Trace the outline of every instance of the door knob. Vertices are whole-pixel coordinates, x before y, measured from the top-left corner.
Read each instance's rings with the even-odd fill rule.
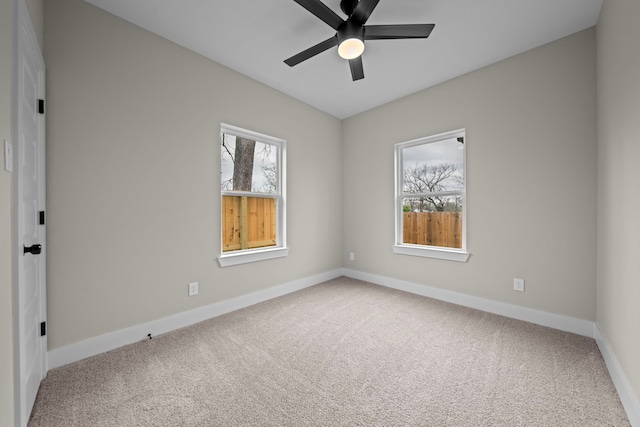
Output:
[[[42,245],[40,244],[35,244],[29,247],[23,246],[24,248],[24,254],[28,253],[32,253],[33,255],[37,255],[41,253],[42,249]]]

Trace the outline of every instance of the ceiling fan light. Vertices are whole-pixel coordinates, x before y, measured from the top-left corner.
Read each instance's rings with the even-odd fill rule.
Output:
[[[355,37],[344,39],[339,45],[338,48],[338,53],[341,58],[346,59],[353,59],[358,57],[363,54],[364,48],[364,43],[362,39]]]

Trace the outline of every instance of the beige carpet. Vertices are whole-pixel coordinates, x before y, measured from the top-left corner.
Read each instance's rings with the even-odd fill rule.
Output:
[[[28,426],[467,426],[629,426],[628,421],[594,340],[345,278],[339,278],[323,284],[85,360],[50,371],[42,385]]]

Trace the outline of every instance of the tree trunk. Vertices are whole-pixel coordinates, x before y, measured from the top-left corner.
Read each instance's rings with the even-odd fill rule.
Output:
[[[255,146],[256,142],[253,140],[237,137],[236,139],[235,152],[235,157],[233,179],[233,190],[238,191],[251,191],[252,187],[252,178],[254,159]]]

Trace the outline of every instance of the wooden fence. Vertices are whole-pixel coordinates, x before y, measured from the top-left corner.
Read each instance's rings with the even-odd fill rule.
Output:
[[[222,228],[223,252],[272,246],[276,246],[276,225],[277,219],[275,198],[269,198],[238,196],[222,196],[222,214],[223,224]]]
[[[403,243],[426,245],[454,248],[462,248],[462,212],[404,212],[403,223]]]

